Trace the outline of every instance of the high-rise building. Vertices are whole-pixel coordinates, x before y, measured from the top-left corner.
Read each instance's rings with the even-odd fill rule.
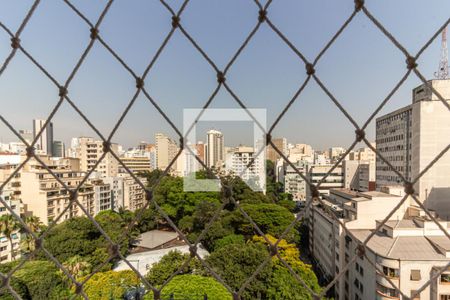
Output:
[[[368,147],[364,147],[359,149],[355,151],[350,152],[346,158],[342,163],[344,174],[344,187],[348,189],[359,191],[370,191],[375,190],[375,168],[376,156],[375,152]]]
[[[135,156],[133,157],[122,157],[120,158],[121,160],[128,169],[134,173],[146,172],[147,170],[148,172],[152,171],[150,163],[150,158],[145,156]],[[120,163],[119,168],[119,172],[123,173],[127,172],[126,171]]]
[[[157,133],[155,136],[156,148],[156,162],[157,168],[161,170],[165,170],[170,164],[175,157],[178,151],[178,146],[176,142],[167,136],[161,133]],[[175,170],[175,162],[170,169]]]
[[[206,146],[203,142],[199,142],[192,147],[195,148],[197,157],[203,162],[205,162],[205,150]]]
[[[253,147],[239,146],[232,151],[227,154],[225,166],[226,170],[231,172],[235,175],[238,176],[247,182],[247,184],[256,190],[264,190],[266,182],[265,163],[263,157],[263,153],[258,155],[258,154]]]
[[[65,144],[61,141],[54,141],[53,143],[52,152],[52,156],[55,157],[65,157]]]
[[[33,140],[33,131],[29,130],[19,130],[19,134],[20,134],[22,138],[30,144]]]
[[[25,215],[33,215],[39,217],[42,222],[47,225],[61,214],[64,214],[58,220],[59,223],[75,216],[82,216],[85,214],[76,203],[66,209],[70,202],[70,195],[67,190],[62,187],[55,177],[42,167],[42,165],[33,158],[29,161],[9,183],[12,191],[9,195],[14,195],[15,199],[20,200],[23,205]],[[48,160],[44,163],[51,165],[52,171],[60,180],[70,187],[76,187],[87,173],[70,170],[68,166],[58,165],[52,165],[52,161]],[[77,196],[77,200],[90,214],[94,215],[95,211],[94,191],[92,185],[87,183],[79,189]],[[2,165],[0,168],[0,181],[4,180],[14,172],[18,165]],[[27,158],[23,155],[23,159]]]
[[[386,160],[409,181],[417,177],[431,162],[435,157],[450,144],[450,114],[448,109],[425,84],[414,89],[412,104],[376,119],[376,129],[377,149]],[[420,200],[428,207],[437,210],[442,218],[450,217],[450,208],[444,199],[448,199],[450,192],[450,176],[448,176],[450,168],[450,152],[446,152],[414,185],[414,189]],[[382,160],[378,159],[376,165],[376,181],[377,187],[401,184],[401,178]],[[450,79],[444,80],[431,80],[427,82],[450,104]]]
[[[295,145],[289,148],[288,151],[288,158],[290,162],[294,163],[298,161],[308,161],[309,163],[313,163],[314,161],[314,151],[310,145],[304,144],[295,144]]]
[[[96,166],[96,170],[95,171],[100,173],[104,177],[116,177],[118,173],[118,162],[111,153],[107,153],[101,162],[96,165],[98,161],[99,161],[103,154],[103,142],[101,141],[95,140],[91,137],[80,137],[75,141],[73,139],[71,144],[76,147],[70,151],[74,157],[80,159],[80,171],[87,172]],[[118,150],[118,144],[111,144],[111,149],[117,156]]]
[[[412,205],[407,202],[400,204],[401,196],[390,194],[390,189],[386,188],[381,191],[357,192],[346,189],[331,190],[329,196],[320,203],[314,203],[308,212],[309,244],[310,251],[314,257],[316,264],[326,279],[331,280],[346,270],[334,286],[334,299],[403,299],[414,295],[420,289],[420,294],[410,299],[446,299],[450,292],[448,286],[450,275],[447,270],[442,275],[436,274],[450,262],[450,252],[446,235],[450,232],[449,222],[437,219],[441,227],[446,229],[445,234],[420,207]],[[363,244],[364,256],[355,256]],[[393,210],[395,211],[383,225],[380,224]],[[402,296],[391,284],[392,282],[406,297]],[[430,285],[426,284],[430,280]]]
[[[287,143],[287,139],[285,138],[274,138],[273,137],[272,142],[279,151],[280,151],[285,155],[286,155],[288,150]],[[266,159],[270,160],[273,162],[275,162],[281,157],[279,153],[275,150],[271,144],[270,143],[267,147],[266,152]]]
[[[36,151],[39,153],[47,155],[52,156],[53,140],[53,124],[50,122],[48,122],[41,134],[37,140],[36,144]],[[46,121],[47,120],[39,119],[34,119],[33,122],[33,138],[37,138],[36,137],[44,126]]]
[[[344,173],[341,165],[336,166],[320,185],[318,191],[321,196],[328,195],[331,188],[332,189],[340,188],[344,187]],[[335,165],[319,165],[315,164],[313,165],[309,165],[307,171],[307,177],[311,183],[315,185],[319,183],[325,176]],[[307,185],[307,199],[311,196],[310,186]]]
[[[225,153],[224,138],[223,134],[219,131],[215,130],[209,130],[207,133],[206,156],[206,163],[207,167],[214,167],[220,169],[224,163],[225,159]]]
[[[330,147],[328,151],[328,158],[330,159],[331,163],[333,163],[339,160],[343,155],[346,151],[347,150],[341,147]]]
[[[308,163],[307,161],[298,161],[294,164],[296,168],[295,170],[291,165],[285,165],[285,169],[283,178],[284,180],[284,192],[288,193],[292,195],[294,200],[306,200],[306,181],[297,173],[299,172],[305,176],[306,176],[307,167]]]

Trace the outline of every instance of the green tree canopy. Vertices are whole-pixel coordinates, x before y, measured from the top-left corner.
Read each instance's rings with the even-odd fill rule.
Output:
[[[285,230],[295,219],[294,215],[287,209],[277,204],[265,203],[260,204],[242,204],[241,207],[259,227],[263,233],[279,237]],[[242,222],[239,229],[241,233],[247,236],[252,236],[257,233],[256,231],[250,222],[242,217]],[[286,235],[286,240],[293,242],[298,240],[298,234],[294,227],[294,229]],[[234,213],[241,215],[241,214],[238,210]]]
[[[84,286],[84,290],[86,294],[90,300],[98,300],[121,299],[124,295],[127,290],[131,289],[140,285],[140,280],[134,272],[130,270],[123,271],[114,271],[100,272],[95,274],[88,280]]]
[[[173,294],[173,299],[182,299],[203,300],[206,293],[208,300],[223,300],[232,299],[231,293],[221,284],[211,277],[206,277],[192,274],[176,275],[162,290],[161,297],[164,300],[169,300]]]
[[[90,220],[85,217],[74,217],[59,224],[52,228],[44,240],[44,244],[47,249],[51,253],[60,261],[63,262],[72,257],[77,255],[84,257],[91,255],[98,247],[100,247],[103,241],[100,233]]]
[[[272,276],[268,282],[267,291],[267,295],[268,299],[282,299],[293,300],[312,299],[311,294],[308,289],[305,288],[284,265],[277,256],[272,256]],[[313,292],[320,293],[320,288],[317,278],[311,267],[300,260],[300,253],[295,244],[289,243],[285,240],[282,239],[278,245],[278,251],[281,257],[305,283]],[[254,236],[253,241],[266,245],[268,244],[263,237],[258,236]],[[269,235],[265,235],[273,245],[277,239]]]
[[[190,255],[186,254],[182,254],[179,250],[173,250],[167,254],[162,257],[160,261],[152,265],[145,277],[151,284],[155,286],[159,286],[163,284],[172,274],[179,270],[188,259]],[[190,261],[190,262],[179,274],[195,273],[201,270],[200,262],[195,258]]]
[[[15,272],[14,275],[20,282],[25,284],[31,299],[62,299],[70,293],[65,279],[65,275],[62,275],[58,268],[54,264],[53,262],[36,260],[38,261],[28,261]],[[21,291],[25,291],[22,287]]]
[[[237,292],[245,282],[257,269],[263,262],[269,258],[269,254],[265,246],[261,244],[256,244],[251,242],[246,244],[229,244],[214,251],[206,260],[207,262],[220,277],[224,279],[227,284]],[[264,298],[266,293],[268,280],[271,275],[271,263],[269,262],[248,286],[244,291],[242,295],[243,299],[255,299]]]

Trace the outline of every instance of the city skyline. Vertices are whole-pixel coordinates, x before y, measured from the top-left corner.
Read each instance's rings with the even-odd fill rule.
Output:
[[[355,119],[361,125],[405,72],[404,57],[367,19],[357,16],[317,65],[317,75]],[[268,125],[273,122],[306,77],[304,66],[273,32],[262,28],[244,51],[227,76],[227,82],[248,107],[261,107],[261,102],[268,110]],[[146,82],[151,95],[180,129],[182,110],[189,102],[189,107],[202,107],[213,90],[216,83],[215,73],[180,33],[175,33],[165,52],[157,61]],[[134,92],[135,82],[111,56],[96,44],[69,88],[69,94],[87,117],[96,119],[94,124],[107,137]],[[83,45],[87,43],[89,30],[63,3],[50,6],[44,2],[21,37],[23,46],[41,62],[59,80],[63,80],[81,53]],[[113,5],[100,33],[138,73],[142,71],[142,62],[149,60],[162,40],[164,29],[169,29],[168,16],[159,3],[145,2],[125,6],[119,2]],[[310,82],[275,130],[273,136],[283,136],[293,141],[310,144],[319,149],[335,145],[346,147],[353,141],[353,127],[315,83]],[[225,65],[255,23],[257,12],[253,3],[211,1],[203,7],[193,5],[188,7],[183,15],[182,22],[219,66]],[[342,4],[322,2],[304,4],[297,1],[286,1],[281,4],[275,2],[271,8],[271,18],[305,55],[312,60],[353,10],[353,2]],[[15,128],[28,128],[29,120],[36,118],[46,119],[58,98],[56,88],[20,53],[4,73],[0,85],[0,97],[9,103],[3,113]],[[411,53],[415,53],[438,29],[446,19],[450,5],[447,0],[436,3],[441,9],[428,11],[423,1],[397,1],[386,6],[373,1],[367,4],[372,11]],[[112,140],[130,146],[141,140],[151,141],[155,132],[164,132],[175,137],[171,128],[146,99],[141,95]],[[97,136],[66,102],[51,121],[60,128],[54,135],[66,142],[73,136]],[[420,71],[431,80],[439,64],[440,42],[437,38],[423,54],[418,62]],[[412,74],[379,114],[407,105],[410,100],[410,91],[421,82]],[[1,4],[0,17],[12,29],[28,7],[26,2],[14,3]],[[238,107],[236,103],[227,92],[220,90],[211,107]],[[92,20],[102,8],[102,2],[79,4]],[[67,45],[63,56],[59,51],[50,36],[60,36]],[[0,125],[0,140],[11,140],[13,134],[5,127]],[[146,26],[156,28],[157,35],[135,30]],[[316,17],[325,23],[319,28],[304,25],[314,22]],[[247,17],[234,20],[236,5]],[[374,120],[367,129],[367,137],[374,139]],[[9,49],[0,48],[0,57],[4,57]],[[215,11],[214,17],[203,14],[205,10]],[[45,52],[39,46],[42,42],[50,46]],[[314,124],[319,113],[322,117],[322,124]],[[28,82],[28,89],[20,89],[23,81]],[[55,25],[62,21],[66,24],[64,29]],[[221,32],[220,39],[214,37],[215,30]],[[228,24],[228,29],[218,26],[220,22]],[[340,70],[346,70],[346,76],[340,76]],[[335,128],[333,134],[327,131],[329,127]],[[295,132],[291,130],[294,126],[301,129]],[[395,18],[400,12],[405,18]],[[234,144],[239,144],[239,133]]]

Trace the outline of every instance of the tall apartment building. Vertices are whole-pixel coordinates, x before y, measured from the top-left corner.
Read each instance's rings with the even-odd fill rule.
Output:
[[[287,138],[273,138],[272,141],[276,148],[281,151],[284,155],[286,155],[288,150],[287,142]],[[281,157],[277,151],[273,148],[271,144],[270,143],[267,147],[266,152],[266,159],[270,160],[273,162],[275,162]]]
[[[215,130],[210,130],[207,132],[206,155],[206,164],[208,168],[212,167],[221,168],[225,160],[225,153],[224,138],[223,134],[219,131]]]
[[[53,141],[52,150],[52,156],[60,158],[65,157],[65,144],[61,141]]]
[[[239,146],[229,153],[226,158],[225,169],[240,177],[248,183],[246,184],[250,184],[256,189],[261,190],[265,188],[266,180],[265,166],[265,162],[263,158],[263,154],[256,156],[258,154],[253,147]],[[254,159],[253,163],[250,166],[249,164]]]
[[[124,176],[123,179],[123,207],[128,210],[134,211],[141,208],[145,206],[146,200],[146,193],[144,189],[130,176]],[[147,184],[146,178],[139,178],[144,185]]]
[[[375,161],[357,160],[343,160],[342,164],[344,172],[344,187],[350,189],[358,191],[371,191],[376,189],[375,184]]]
[[[42,133],[37,140],[36,145],[35,143],[36,148],[36,152],[42,154],[52,156],[53,140],[53,125],[50,121],[45,127],[45,128]],[[36,137],[42,128],[44,127],[46,120],[40,119],[34,119],[33,122],[33,138],[37,138]]]
[[[294,200],[306,200],[306,193],[307,189],[305,180],[301,177],[293,167],[286,164],[283,179],[284,177],[284,192],[292,194]],[[306,176],[308,162],[304,161],[297,161],[295,164],[296,169],[301,173]]]
[[[321,184],[318,189],[320,196],[329,195],[330,189],[342,188],[344,185],[344,173],[341,165],[338,165],[330,174]],[[307,177],[311,183],[315,185],[319,183],[326,174],[330,171],[333,166],[332,164],[324,165],[320,165],[314,164],[308,166],[307,171]],[[310,187],[307,185],[307,197],[308,199],[311,195]]]
[[[314,164],[314,151],[310,145],[304,144],[295,144],[295,145],[289,148],[288,151],[288,158],[290,162],[294,163],[298,161],[307,161],[312,164],[313,162]]]
[[[109,183],[105,182],[101,179],[97,179],[95,180],[90,180],[91,185],[92,183],[94,194],[94,202],[95,200],[94,209],[94,213],[95,215],[102,211],[108,210],[112,210],[116,208],[113,201],[112,187]]]
[[[386,275],[405,295],[409,297],[431,279],[440,267],[445,266],[450,262],[450,250],[448,239],[435,223],[426,217],[425,213],[417,206],[404,203],[376,233],[376,228],[380,223],[400,201],[402,197],[389,194],[389,188],[383,191],[357,192],[346,189],[330,190],[330,196],[321,203],[315,203],[309,213],[309,246],[317,265],[326,277],[331,279],[338,275],[352,259],[356,252],[356,249],[370,234],[374,234],[367,244],[365,252],[366,257],[357,257],[335,284],[335,299],[404,299],[385,278]],[[431,285],[426,287],[415,299],[427,300],[436,299],[447,299],[450,295],[450,288],[448,284],[450,277],[450,270],[433,279]],[[440,220],[441,225],[445,228],[449,228],[447,222]],[[345,223],[348,233],[340,224]]]
[[[69,151],[73,157],[80,159],[80,171],[87,172],[93,168],[99,160],[103,154],[103,141],[95,140],[91,137],[79,137],[71,143],[73,147],[71,151]],[[107,153],[106,155],[96,168],[95,171],[101,173],[105,177],[116,177],[118,173],[119,162],[115,159],[111,153]],[[111,144],[111,150],[118,155],[118,144]]]
[[[16,230],[8,237],[0,233],[0,263],[10,262],[17,259],[21,257],[20,250],[20,245],[21,237],[20,230]],[[22,206],[20,201],[16,196],[16,190],[13,183],[8,183],[0,192],[0,196],[16,214],[20,216],[22,213]],[[11,213],[0,203],[0,216],[7,215]],[[4,178],[2,179],[0,174],[0,183],[6,179]],[[13,253],[12,248],[14,251]]]
[[[178,151],[178,146],[176,142],[167,136],[161,133],[157,133],[155,136],[156,146],[156,162],[157,168],[161,170],[165,170],[170,164],[175,157]],[[173,165],[172,164],[172,169],[175,169]]]
[[[148,172],[152,171],[152,169],[150,163],[150,158],[145,156],[123,157],[123,155],[120,159],[128,169],[129,169],[134,173],[144,172],[148,171]],[[119,172],[122,173],[126,173],[126,171],[122,165],[121,164],[117,167],[119,167]]]
[[[115,210],[121,208],[119,207],[124,207],[124,188],[123,177],[105,177],[107,178],[102,178],[102,181],[110,186],[112,207],[113,208],[110,208]]]
[[[197,142],[199,143],[195,144],[193,148],[195,148],[197,157],[203,162],[205,163],[206,159],[205,155],[206,151],[206,149],[205,151],[206,145],[202,142]]]
[[[34,137],[33,132],[32,130],[19,130],[19,133],[22,138],[30,144],[33,140]]]
[[[177,159],[175,166],[175,171],[173,172],[175,176],[184,177],[195,172],[196,172],[201,169],[201,165],[200,164],[196,158],[198,155],[198,153],[196,145],[189,146],[191,151],[187,149],[183,149],[181,153]]]
[[[11,181],[10,185],[15,199],[19,200],[23,203],[24,214],[37,216],[46,225],[62,213],[69,203],[70,195],[66,190],[62,188],[58,181],[34,159],[31,159],[16,175]],[[69,187],[75,188],[85,176],[84,172],[73,171],[63,167],[55,166],[50,167],[56,176]],[[95,214],[94,192],[91,184],[85,184],[78,192],[77,199],[91,214]],[[59,220],[61,222],[75,216],[81,216],[84,214],[76,204],[70,206]],[[16,169],[18,165],[2,165],[0,168],[0,178],[6,179]],[[49,166],[52,163],[48,162]]]
[[[377,150],[409,181],[413,180],[439,153],[450,144],[450,125],[449,110],[425,84],[413,89],[412,96],[412,104],[376,119],[376,128]],[[450,167],[450,152],[446,152],[427,173],[418,180],[414,187],[418,197],[426,206],[434,209],[440,213],[441,217],[445,218],[450,216],[450,207],[443,200],[448,198],[450,194],[450,178],[448,171]],[[377,159],[376,174],[377,187],[400,184],[400,178],[381,159]],[[450,79],[444,80],[431,80],[427,82],[446,99],[447,103],[450,103]]]
[[[330,147],[327,153],[329,160],[330,158],[331,163],[335,162],[341,158],[346,151],[347,150],[341,147]]]

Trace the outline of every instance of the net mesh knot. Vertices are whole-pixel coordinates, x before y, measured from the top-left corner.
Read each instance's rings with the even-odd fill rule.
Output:
[[[12,37],[11,40],[11,47],[14,49],[16,49],[20,47],[20,39],[17,37]]]
[[[30,158],[34,156],[35,152],[35,148],[31,146],[27,146],[29,147],[26,147],[26,152],[27,158]]]
[[[267,17],[267,11],[265,9],[261,9],[259,12],[258,17],[258,21],[261,23],[265,21],[266,21]]]
[[[136,77],[136,88],[141,89],[144,87],[144,80],[142,78],[138,77],[137,79]]]
[[[180,23],[180,18],[177,16],[173,16],[172,19],[172,27],[175,28],[179,27]]]
[[[107,141],[104,141],[102,144],[102,149],[104,153],[107,153],[111,151],[111,143]]]
[[[91,28],[90,31],[90,38],[94,40],[97,39],[98,35],[99,32],[97,28]]]
[[[222,71],[218,71],[220,72],[217,72],[217,82],[221,84],[223,84],[224,83],[226,79],[224,73]]]
[[[58,94],[61,98],[66,96],[68,93],[67,88],[63,86],[60,86],[59,89],[59,94]]]
[[[316,186],[312,184],[311,183],[310,188],[312,198],[318,198],[319,196],[319,192]]]
[[[356,11],[360,11],[364,6],[364,0],[355,0],[355,9]]]
[[[413,195],[415,192],[413,184],[410,182],[406,182],[404,185],[404,192],[408,195]]]
[[[411,56],[408,56],[406,60],[407,68],[409,70],[411,70],[417,67],[418,65],[415,58]]]
[[[362,129],[357,129],[356,131],[355,129],[356,138],[357,142],[362,142],[360,141],[364,140],[365,136],[365,131]]]
[[[315,69],[313,65],[314,64],[308,63],[307,63],[305,67],[306,67],[306,71],[307,75],[309,75],[310,76],[315,74]]]

